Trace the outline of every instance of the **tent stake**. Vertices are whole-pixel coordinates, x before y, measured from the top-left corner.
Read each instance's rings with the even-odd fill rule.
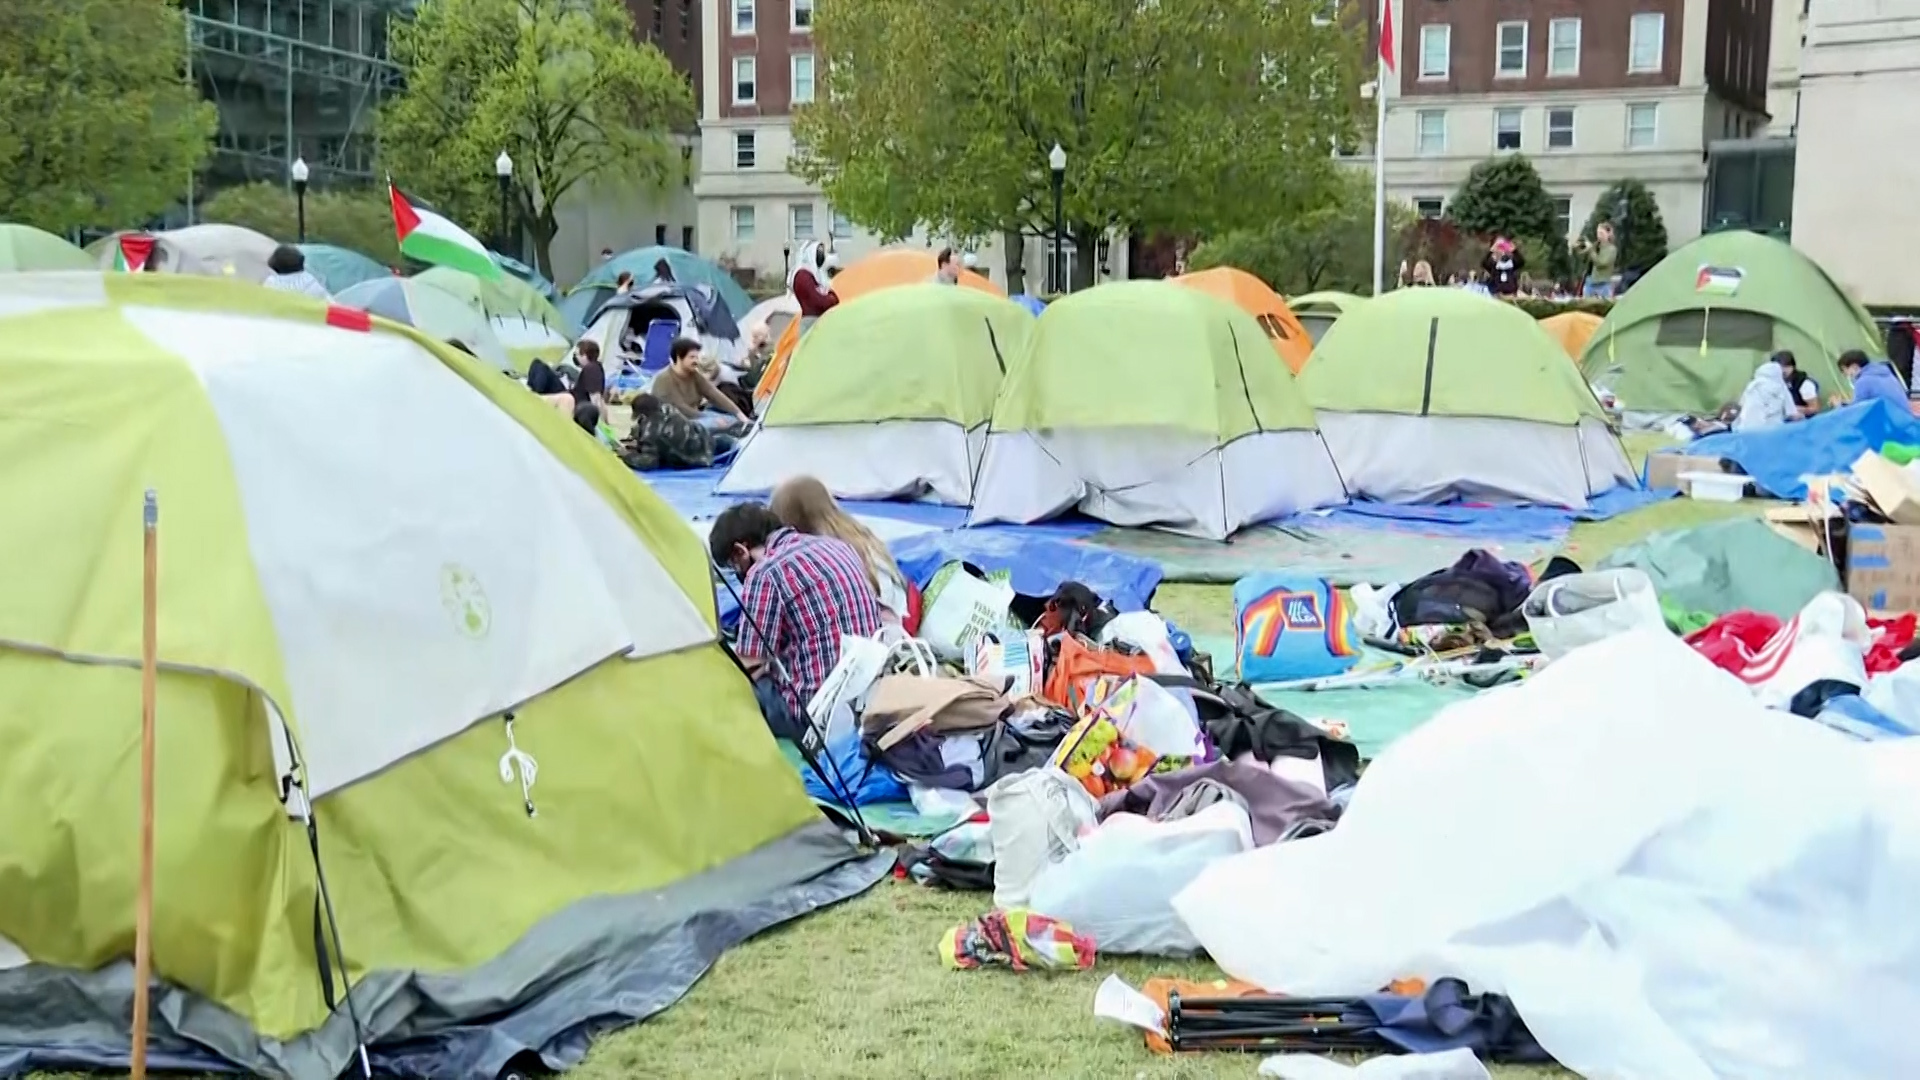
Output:
[[[156,493],[150,489],[145,492],[143,516],[144,542],[142,637],[139,856],[136,913],[131,1062],[133,1080],[145,1080],[149,1023],[153,907],[157,665],[157,531],[158,509]]]

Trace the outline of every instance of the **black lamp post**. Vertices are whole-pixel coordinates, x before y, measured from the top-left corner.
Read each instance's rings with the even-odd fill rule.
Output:
[[[1049,155],[1053,201],[1053,245],[1048,264],[1049,294],[1056,295],[1067,291],[1062,245],[1063,229],[1063,185],[1067,159],[1065,150],[1056,142]]]
[[[503,150],[494,162],[500,198],[500,223],[501,233],[498,249],[505,254],[517,255],[517,251],[509,251],[508,246],[512,241],[515,231],[512,227],[510,205],[510,188],[513,176],[514,164],[507,152]]]
[[[310,175],[309,168],[303,157],[297,157],[290,167],[290,177],[296,197],[297,231],[297,243],[304,244],[307,238],[305,211],[305,201]]]
[[[783,255],[783,276],[791,272],[790,262],[791,256],[791,244],[785,244],[782,249]]]

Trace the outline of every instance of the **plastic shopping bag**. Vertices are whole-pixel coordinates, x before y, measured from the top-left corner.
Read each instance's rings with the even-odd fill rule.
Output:
[[[973,574],[966,567],[956,564],[955,569],[940,582],[923,612],[918,637],[929,644],[941,658],[957,660],[965,656],[975,640],[990,631],[1001,629],[1008,624],[1010,608],[1016,594],[1011,585],[984,579]]]
[[[1654,585],[1645,571],[1629,567],[1563,576],[1542,582],[1524,601],[1521,609],[1538,649],[1550,659],[1556,659],[1578,647],[1638,628],[1664,628],[1665,621]]]

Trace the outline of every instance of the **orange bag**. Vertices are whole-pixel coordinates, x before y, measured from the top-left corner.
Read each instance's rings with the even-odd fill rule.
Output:
[[[1110,675],[1124,677],[1153,674],[1155,669],[1152,659],[1144,655],[1130,655],[1091,645],[1075,634],[1061,636],[1059,650],[1043,689],[1043,697],[1077,715],[1086,706],[1090,685],[1101,676]]]

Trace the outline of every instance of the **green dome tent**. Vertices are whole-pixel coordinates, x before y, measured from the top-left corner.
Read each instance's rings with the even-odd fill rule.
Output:
[[[1117,525],[1155,527],[1223,541],[1242,526],[1345,500],[1345,491],[1307,405],[1255,319],[1230,302],[1170,281],[1108,283],[1055,301],[1039,318],[1025,352],[1010,365],[994,409],[971,515],[972,522],[1037,522],[1074,508]]]
[[[1343,314],[1364,302],[1363,298],[1348,293],[1336,291],[1319,291],[1286,300],[1288,305],[1316,345]]]
[[[631,272],[636,289],[657,279],[656,265],[664,260],[677,281],[690,285],[709,285],[715,288],[735,319],[742,319],[754,306],[752,299],[731,274],[717,263],[680,248],[656,245],[631,250],[594,266],[568,293],[572,294],[599,288],[613,289],[621,272]],[[592,316],[590,311],[581,316],[583,320]]]
[[[440,341],[463,346],[480,360],[505,372],[524,374],[524,364],[516,370],[514,359],[483,314],[454,295],[416,279],[390,276],[361,283],[344,291],[333,298],[337,304],[358,309],[415,328]]]
[[[802,338],[755,434],[749,439],[716,489],[727,494],[764,493],[791,476],[812,475],[841,498],[929,497],[951,505],[970,505],[987,426],[1006,365],[1024,350],[1036,320],[1019,304],[978,290],[931,284],[917,284],[877,291],[833,308]]]
[[[568,321],[536,286],[509,273],[487,281],[460,270],[435,266],[414,275],[412,279],[458,298],[489,321],[495,336],[507,350],[513,371],[525,373],[534,359],[555,363],[569,352],[572,343],[567,331]]]
[[[337,306],[237,283],[164,275],[58,275],[11,279],[0,325],[0,375],[13,403],[0,481],[0,731],[1,935],[30,961],[0,967],[0,1002],[0,1041],[55,1069],[78,1053],[96,1063],[126,1054],[137,855],[143,488],[159,493],[157,853],[154,898],[155,1046],[256,1076],[329,1078],[349,1070],[357,1042],[404,1042],[425,1074],[497,1073],[496,1053],[647,1015],[680,996],[721,951],[764,927],[856,892],[877,875],[813,808],[760,718],[750,685],[716,641],[714,600],[702,541],[613,457],[519,385],[410,329],[346,318]]]
[[[1879,356],[1885,345],[1870,316],[1811,259],[1779,240],[1741,229],[1708,234],[1670,254],[1623,294],[1587,345],[1580,362],[1587,380],[1608,390],[1625,411],[1710,414],[1737,400],[1756,368],[1777,350],[1792,350],[1801,368],[1826,391],[1844,386],[1834,358],[1852,348]]]
[[[0,224],[0,272],[63,271],[81,271],[97,269],[99,263],[95,257],[59,236],[23,224]]]
[[[1506,499],[1584,507],[1592,496],[1633,479],[1632,469],[1597,400],[1552,337],[1519,307],[1457,289],[1412,287],[1361,303],[1341,318],[1318,347],[1299,381],[1350,491],[1383,502],[1427,502],[1457,497]]]

